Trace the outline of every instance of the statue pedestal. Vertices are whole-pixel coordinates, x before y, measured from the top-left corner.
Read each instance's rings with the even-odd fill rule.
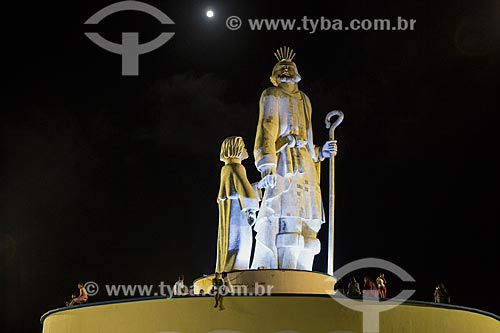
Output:
[[[234,294],[241,295],[259,295],[282,294],[314,294],[323,295],[332,294],[334,285],[336,281],[335,278],[324,273],[297,270],[263,269],[261,270],[248,270],[228,272],[228,277],[233,287]],[[212,285],[213,274],[196,279],[194,282],[194,293],[198,295],[202,289],[206,293],[210,292]]]
[[[349,332],[364,332],[365,318],[364,312],[342,305],[336,298],[324,295],[325,291],[333,289],[333,278],[323,273],[288,270],[252,270],[229,272],[233,285],[246,283],[253,286],[252,291],[256,293],[255,282],[264,283],[268,286],[273,285],[270,296],[231,296],[223,297],[224,310],[220,307],[214,307],[214,296],[189,295],[169,297],[161,296],[117,300],[104,302],[92,302],[82,305],[52,310],[42,316],[43,333],[79,333],[98,332],[102,333],[173,332],[183,333],[202,332],[230,332],[263,333],[295,332],[306,333]],[[448,305],[408,301],[402,304],[388,300],[383,302],[369,301],[366,306],[373,307],[371,313],[380,311],[378,332],[389,333],[409,332],[414,333],[443,333],[500,332],[500,317],[480,310]],[[212,276],[206,276],[195,281],[195,288],[210,290]],[[382,306],[380,310],[374,310],[378,306]]]

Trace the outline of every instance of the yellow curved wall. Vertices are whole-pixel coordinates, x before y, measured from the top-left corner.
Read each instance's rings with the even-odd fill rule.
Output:
[[[224,299],[224,311],[213,307],[214,301],[212,297],[191,296],[187,297],[143,300],[78,307],[48,314],[43,323],[43,333],[118,332],[122,333],[177,332],[181,333],[223,331],[266,333],[286,331],[290,332],[362,332],[362,313],[343,306],[329,297],[301,296],[265,296],[261,297],[243,296],[229,296]],[[380,333],[491,333],[500,332],[500,321],[485,315],[464,310],[404,304],[380,314]]]

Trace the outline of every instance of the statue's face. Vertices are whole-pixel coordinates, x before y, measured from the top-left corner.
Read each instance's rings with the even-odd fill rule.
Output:
[[[249,156],[248,152],[245,146],[243,149],[243,150],[241,159],[243,160],[248,158]]]
[[[295,82],[295,79],[297,75],[297,70],[296,65],[292,62],[283,61],[278,64],[276,70],[276,75],[278,79],[282,82]]]
[[[271,82],[276,86],[283,82],[293,82],[298,83],[301,79],[301,77],[294,62],[286,61],[281,61],[275,65],[272,72],[272,76],[270,78]]]

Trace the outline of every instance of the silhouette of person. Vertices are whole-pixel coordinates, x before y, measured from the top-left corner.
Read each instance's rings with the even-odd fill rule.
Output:
[[[436,303],[440,303],[449,304],[450,302],[450,296],[446,288],[442,282],[439,282],[436,287],[434,293],[434,300]]]
[[[363,296],[369,298],[377,298],[378,296],[378,291],[377,287],[373,281],[372,282],[369,276],[365,276],[364,281],[363,292]]]
[[[353,276],[352,275],[348,284],[347,292],[347,296],[353,296],[357,297],[361,296],[361,293],[360,286],[355,277]]]
[[[223,272],[221,276],[223,280],[222,293],[225,295],[229,293],[233,293],[234,291],[233,286],[228,276],[227,272]]]
[[[79,282],[77,286],[78,286],[79,291],[79,295],[78,297],[74,297],[77,295],[72,295],[72,299],[68,302],[66,302],[66,306],[71,306],[75,304],[80,304],[85,303],[88,299],[88,295],[83,283]]]
[[[178,278],[178,280],[174,285],[173,290],[173,294],[176,295],[180,295],[184,294],[185,290],[184,281],[184,275],[182,274],[180,274]]]
[[[345,288],[345,284],[343,280],[344,279],[339,279],[335,284],[334,286],[334,290],[339,292],[339,293],[344,295],[346,292]]]
[[[387,286],[387,282],[385,278],[384,273],[380,273],[376,280],[376,282],[379,294],[380,299],[385,299],[386,297],[387,289],[386,284]]]
[[[214,293],[215,302],[214,307],[218,307],[220,303],[220,306],[221,304],[220,311],[224,309],[221,303],[222,303],[221,298],[222,298],[221,293],[224,282],[222,278],[221,277],[221,273],[217,272],[216,272],[214,277],[212,280],[212,293]]]

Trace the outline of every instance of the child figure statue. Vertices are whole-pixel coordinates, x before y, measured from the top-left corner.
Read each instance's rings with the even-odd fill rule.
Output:
[[[217,199],[219,212],[219,218],[217,252],[216,273],[229,272],[235,270],[244,270],[249,269],[253,238],[252,227],[256,219],[256,213],[259,208],[259,199],[257,195],[257,189],[253,187],[248,180],[246,175],[246,171],[241,162],[249,156],[242,137],[233,136],[225,139],[221,145],[220,160],[225,163],[221,170],[220,187]]]

